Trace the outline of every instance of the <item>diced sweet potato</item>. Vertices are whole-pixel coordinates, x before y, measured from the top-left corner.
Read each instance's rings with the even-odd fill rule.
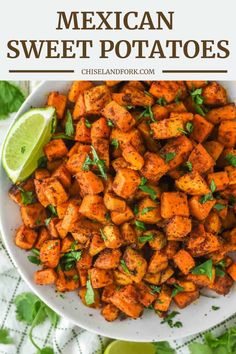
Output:
[[[110,269],[117,268],[120,262],[121,255],[121,251],[118,249],[105,249],[104,251],[100,252],[100,253],[94,264],[95,267],[102,269]]]
[[[145,274],[147,269],[147,263],[145,259],[141,256],[139,252],[135,250],[130,247],[127,247],[123,255],[123,259],[126,265],[127,269],[127,270],[122,267],[122,265],[120,265],[119,270],[122,271],[128,275],[135,283],[139,283],[141,281]]]
[[[234,120],[236,117],[236,108],[234,103],[231,103],[222,107],[216,108],[211,109],[206,115],[207,120],[213,123],[214,124],[218,124],[226,120]]]
[[[163,192],[161,195],[161,216],[164,218],[170,218],[177,215],[179,216],[183,216],[188,217],[189,215],[189,210],[187,197],[185,193],[179,192]]]
[[[141,179],[138,173],[138,172],[132,170],[127,168],[121,168],[117,173],[114,179],[113,185],[113,189],[115,193],[119,196],[123,198],[127,198],[132,196],[136,191],[137,190],[139,185],[140,185]]]
[[[109,168],[110,161],[109,152],[109,141],[108,139],[96,138],[92,140],[92,144],[97,153],[99,157],[99,159],[104,161],[106,167]]]
[[[167,282],[169,278],[171,278],[173,276],[174,272],[175,272],[173,268],[169,267],[166,268],[166,269],[161,272],[161,278],[159,284],[163,284]]]
[[[64,95],[57,92],[51,92],[49,96],[48,95],[48,100],[47,102],[48,106],[53,106],[56,110],[58,120],[63,118],[67,102],[67,97]]]
[[[186,307],[196,300],[197,300],[200,295],[199,291],[197,290],[190,292],[181,292],[174,296],[174,301],[177,306],[182,309]]]
[[[126,222],[122,224],[121,227],[120,226],[123,242],[125,244],[131,244],[136,242],[137,240],[137,235],[134,229],[130,223]]]
[[[122,199],[111,193],[105,193],[104,196],[104,203],[107,209],[113,211],[124,212],[126,208],[126,202]]]
[[[177,252],[179,248],[179,242],[177,241],[168,241],[166,246],[164,250],[166,255],[168,259],[173,259],[174,256]]]
[[[123,312],[127,315],[133,318],[137,318],[141,315],[143,308],[139,301],[139,297],[138,292],[134,286],[134,285],[130,284],[125,286],[121,289],[115,291],[110,300],[111,300],[112,304],[116,306],[119,310]]]
[[[152,235],[153,238],[152,239],[148,241],[151,248],[155,250],[160,250],[164,247],[165,247],[167,242],[166,237],[161,231],[157,230],[153,229],[155,230],[149,230],[144,232],[143,234],[144,238],[146,235]]]
[[[202,94],[204,101],[205,104],[208,105],[218,106],[225,105],[227,102],[227,96],[226,91],[219,83],[215,82],[210,82],[208,85],[203,88]]]
[[[139,202],[138,206],[138,210],[137,219],[145,223],[150,224],[155,224],[159,221],[161,220],[160,207],[160,205],[158,204],[150,198],[148,197],[146,197]]]
[[[61,184],[62,184],[64,188],[68,189],[70,187],[71,183],[71,176],[65,165],[66,164],[61,164],[53,173],[51,176],[51,177],[56,178],[58,179]]]
[[[229,186],[234,185],[236,185],[236,168],[233,166],[226,166],[225,169],[226,173],[227,171],[229,182]]]
[[[208,141],[204,143],[204,147],[206,150],[212,157],[215,161],[218,160],[218,159],[222,152],[224,148],[224,147],[220,142],[212,140],[213,141]]]
[[[181,216],[175,216],[170,219],[169,219],[167,224],[166,227],[166,231],[167,239],[170,240],[180,240],[185,237],[191,232],[191,228],[192,226],[191,221],[189,218]]]
[[[200,175],[198,172],[191,172],[193,173],[188,173],[179,178],[175,181],[176,187],[188,194],[193,195],[202,195],[206,194],[210,192],[210,190],[205,181]]]
[[[229,292],[233,284],[233,280],[226,274],[223,276],[216,276],[214,283],[209,286],[210,289],[221,295],[227,295]]]
[[[86,114],[101,114],[101,110],[110,102],[111,98],[111,94],[109,88],[105,85],[100,85],[98,86],[93,87],[90,89],[85,91],[84,94],[84,100],[85,104]]]
[[[186,278],[189,280],[190,280],[199,287],[207,287],[211,286],[214,282],[215,278],[215,268],[212,268],[212,279],[211,279],[206,275],[198,275],[189,273]]]
[[[156,301],[155,300],[154,308],[156,311],[167,312],[170,306],[172,299],[172,295],[171,297],[172,292],[170,288],[168,286],[164,285],[163,285],[161,289],[161,291]]]
[[[180,270],[185,275],[189,273],[191,269],[195,266],[195,262],[193,258],[186,250],[182,249],[175,254],[174,258],[173,258],[176,265]]]
[[[152,110],[153,114],[155,120],[161,120],[167,118],[168,118],[169,113],[167,108],[164,106],[160,106],[162,105],[154,104],[156,105],[152,106]]]
[[[101,311],[102,316],[106,319],[105,320],[110,322],[116,320],[118,317],[119,313],[119,309],[115,306],[112,304],[108,304],[104,306]]]
[[[89,254],[92,256],[94,256],[106,248],[106,246],[103,239],[102,238],[100,233],[94,233],[92,237],[92,239],[89,248]]]
[[[157,122],[153,123],[150,124],[151,129],[153,132],[153,137],[156,139],[168,139],[180,136],[181,135],[185,125],[182,119],[178,118],[167,118],[169,119],[164,119]]]
[[[128,206],[127,205],[125,211],[122,212],[114,211],[111,212],[111,219],[114,224],[119,225],[120,225],[133,219],[134,217],[134,215],[132,209]]]
[[[43,243],[50,238],[50,235],[46,227],[41,227],[39,230],[37,241],[35,244],[35,248],[40,249]]]
[[[218,213],[215,211],[211,211],[207,217],[204,223],[204,226],[207,232],[215,234],[218,234],[221,229],[222,224]]]
[[[48,161],[52,161],[56,159],[59,159],[67,155],[68,151],[66,146],[63,140],[61,139],[54,139],[47,143],[44,147],[44,152],[48,160]]]
[[[103,117],[100,118],[92,124],[91,131],[91,136],[92,140],[97,139],[108,139],[110,134],[110,129],[107,123],[107,120]]]
[[[57,277],[57,273],[52,269],[50,268],[46,269],[48,268],[41,270],[35,272],[34,275],[34,280],[36,284],[41,285],[46,285],[55,284]]]
[[[222,121],[219,127],[218,132],[218,141],[228,148],[234,147],[236,143],[236,122],[234,121]]]
[[[64,217],[62,221],[61,227],[67,232],[65,233],[73,231],[73,227],[76,222],[81,219],[81,215],[79,211],[80,207],[80,203],[76,200],[71,200],[68,204],[68,206]]]
[[[156,298],[157,296],[156,294],[152,293],[152,291],[145,283],[141,282],[137,284],[136,285],[137,290],[138,288],[139,298],[140,303],[146,307],[150,306]]]
[[[203,117],[197,114],[195,116],[194,114],[193,125],[193,131],[191,135],[192,138],[198,142],[201,143],[206,140],[212,131],[214,126],[213,125],[213,124],[208,121]]]
[[[101,196],[97,195],[85,195],[80,206],[79,212],[90,219],[95,220],[102,223],[106,223],[106,216],[107,210],[104,204],[103,199]]]
[[[32,228],[36,228],[45,224],[45,220],[47,217],[46,212],[42,205],[39,203],[35,203],[29,205],[21,206],[21,215],[23,222],[24,223],[26,227]]]
[[[54,268],[58,265],[60,257],[60,240],[56,239],[58,240],[47,240],[43,243],[41,248],[40,251],[40,259],[44,266],[50,268]]]
[[[84,97],[84,93],[81,94],[80,93],[76,101],[72,115],[74,120],[77,120],[82,117],[85,116],[86,112]]]
[[[20,248],[27,250],[31,249],[34,245],[36,241],[38,236],[37,232],[23,225],[17,229],[15,237],[15,244]]]
[[[220,191],[226,189],[229,183],[229,180],[227,172],[221,171],[222,172],[218,172],[210,173],[208,174],[207,179],[209,186],[213,180],[216,187],[216,191]]]
[[[236,281],[236,263],[234,262],[227,268],[227,272],[234,281]]]
[[[198,80],[200,81],[185,81],[186,84],[189,90],[194,90],[198,88],[201,88],[207,85],[207,81],[202,81]]]
[[[19,185],[14,185],[10,188],[9,192],[9,196],[13,201],[19,205],[23,205],[24,204],[22,200],[22,191],[31,192],[32,192],[32,196],[33,196],[35,192],[34,180],[35,179],[31,178],[26,181],[22,183]]]
[[[143,107],[152,106],[154,103],[154,97],[153,97],[150,95],[146,94],[146,92],[141,88],[128,85],[130,86],[127,86],[125,85],[122,90],[123,95],[122,99],[123,103],[127,106],[131,105],[132,106],[139,106]]]
[[[204,203],[200,203],[200,201],[201,197],[197,196],[194,196],[190,198],[189,201],[190,214],[198,220],[202,221],[203,220],[207,217],[211,210],[214,206],[216,202],[216,200],[209,200]]]
[[[104,188],[101,178],[91,171],[81,171],[76,174],[76,177],[79,184],[80,190],[81,195],[84,196],[89,194],[90,195],[98,194],[102,192],[103,192]]]
[[[39,180],[50,177],[50,173],[47,169],[43,168],[38,168],[35,172],[35,179],[38,180]]]
[[[70,157],[66,164],[66,166],[70,173],[73,175],[81,171],[83,171],[83,166],[87,156],[88,156],[90,151],[90,147],[88,145],[87,148],[88,151],[81,151],[75,154]]]
[[[207,171],[212,167],[214,166],[215,162],[213,158],[212,158],[201,144],[198,144],[192,151],[188,159],[188,160],[192,165],[192,170],[198,172],[202,174],[203,173]]]
[[[112,224],[110,225],[106,225],[102,230],[102,235],[104,235],[104,242],[107,248],[118,248],[120,247],[122,243],[122,239],[121,234],[118,227],[116,225],[112,225]]]
[[[105,118],[109,119],[121,130],[125,132],[128,132],[135,124],[135,120],[128,110],[121,106],[116,102],[112,101],[106,105],[102,112]]]
[[[77,272],[74,270],[70,271],[71,273],[72,274],[68,274],[68,272],[63,272],[62,270],[58,270],[58,277],[56,281],[56,285],[57,291],[62,292],[67,292],[76,290],[79,286],[79,277],[75,277],[76,274],[77,276]]]
[[[119,129],[115,128],[113,128],[111,132],[110,139],[112,140],[114,139],[118,141],[120,147],[121,146],[123,149],[128,143],[131,144],[139,153],[143,154],[145,150],[144,149],[143,140],[140,131],[137,129],[132,129],[127,132],[125,132]]]
[[[190,248],[190,244],[188,244],[188,250],[193,257],[201,257],[206,255],[210,253],[218,251],[222,246],[222,245],[218,237],[215,235],[208,232],[206,232],[204,241],[202,242],[198,245],[194,247]]]
[[[91,130],[86,124],[86,120],[83,116],[78,122],[76,125],[75,140],[82,143],[91,143]]]
[[[186,87],[183,81],[154,81],[151,85],[149,92],[154,96],[154,97],[163,99],[168,103],[172,102],[173,101],[178,97],[179,99],[185,96],[186,91]]]
[[[168,259],[165,253],[161,251],[155,251],[150,260],[148,267],[148,272],[151,273],[156,273],[160,272],[168,267]]]
[[[150,152],[146,152],[144,156],[144,160],[145,162],[143,167],[141,170],[142,175],[150,181],[155,183],[159,181],[159,180],[169,169],[169,167],[167,163],[165,163],[164,159],[157,154]]]
[[[89,274],[91,281],[92,287],[95,289],[102,288],[109,285],[113,283],[113,275],[111,271],[111,270],[96,268],[95,267],[89,270]]]
[[[124,158],[132,167],[132,169],[137,170],[141,170],[144,164],[144,160],[142,156],[140,154],[131,144],[127,144],[123,149],[122,154]]]
[[[93,83],[89,81],[74,81],[71,86],[69,91],[68,96],[69,101],[75,103],[77,100],[80,94],[84,92],[85,90],[90,89],[93,85]]]
[[[153,273],[151,273],[147,272],[144,277],[143,280],[146,280],[144,281],[154,285],[158,285],[160,282],[161,276],[161,272]]]
[[[58,179],[52,177],[44,180],[44,191],[45,195],[50,203],[51,204],[54,206],[56,206],[63,203],[67,201],[68,197],[68,195],[65,190],[61,183],[58,180]]]

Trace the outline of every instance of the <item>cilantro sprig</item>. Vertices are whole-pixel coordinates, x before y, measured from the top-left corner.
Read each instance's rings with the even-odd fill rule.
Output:
[[[9,114],[18,111],[18,110],[24,101],[26,99],[20,89],[16,86],[7,81],[0,81],[0,120],[7,118]]]
[[[216,185],[213,179],[210,184],[210,188],[211,192],[207,194],[202,196],[199,200],[200,203],[203,204],[207,202],[208,201],[212,201],[214,199],[213,194],[216,190]]]
[[[141,178],[141,182],[139,186],[139,189],[146,193],[150,195],[151,199],[155,201],[157,198],[157,196],[155,190],[150,187],[146,185],[147,181],[147,179],[143,177]]]
[[[183,325],[180,321],[174,322],[174,320],[173,319],[180,313],[176,311],[173,311],[167,315],[162,321],[161,324],[167,323],[165,324],[167,324],[172,328],[179,328],[183,326]]]
[[[73,136],[75,132],[73,123],[73,119],[70,111],[68,109],[66,115],[65,132],[66,136],[71,137]]]
[[[6,345],[11,344],[13,343],[13,339],[10,337],[8,329],[2,328],[0,330],[0,344],[4,344]]]
[[[191,273],[195,275],[206,275],[211,281],[213,277],[213,266],[212,259],[210,259],[192,269]]]
[[[92,166],[97,166],[97,167],[99,170],[102,178],[107,179],[106,168],[105,169],[105,164],[104,160],[100,159],[97,153],[97,152],[93,146],[91,146],[92,156],[93,154],[93,159],[91,159],[88,155],[86,158],[83,164],[82,169],[85,171],[89,171],[91,165]]]
[[[228,153],[225,157],[225,159],[231,166],[236,167],[236,155],[234,155],[230,153]]]
[[[86,288],[85,301],[87,305],[91,305],[95,303],[95,295],[94,290],[91,283],[91,279],[89,278],[86,283]]]

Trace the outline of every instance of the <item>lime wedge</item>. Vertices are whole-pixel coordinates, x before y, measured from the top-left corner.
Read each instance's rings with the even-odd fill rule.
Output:
[[[155,346],[151,343],[145,343],[129,342],[116,340],[109,344],[104,353],[105,354],[151,354],[155,354],[156,352]]]
[[[54,107],[48,107],[46,108],[38,108],[32,109],[20,116],[10,129],[4,143],[2,151],[2,164],[8,176],[12,181],[14,183],[23,181],[32,174],[35,169],[37,168],[38,160],[43,154],[43,146],[50,140],[56,124],[56,115]]]

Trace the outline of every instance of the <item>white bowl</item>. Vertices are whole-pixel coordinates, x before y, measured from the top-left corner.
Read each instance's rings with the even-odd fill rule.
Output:
[[[98,310],[90,309],[82,304],[76,292],[66,293],[64,300],[55,292],[55,288],[50,286],[39,286],[33,283],[33,275],[37,267],[30,263],[27,258],[26,253],[15,246],[14,241],[14,231],[21,223],[19,208],[16,204],[12,202],[8,196],[8,191],[11,184],[4,171],[1,165],[0,172],[0,223],[2,235],[7,249],[20,273],[24,279],[31,288],[44,302],[58,313],[77,325],[88,330],[108,337],[126,340],[145,342],[176,339],[182,337],[188,336],[207,329],[217,324],[236,312],[236,288],[235,286],[227,296],[218,296],[214,294],[215,298],[202,297],[196,302],[180,312],[180,314],[175,319],[182,322],[183,328],[171,328],[166,324],[160,324],[161,320],[153,311],[145,310],[143,316],[136,320],[127,319],[123,321],[118,320],[110,323],[105,321]],[[44,106],[47,96],[50,91],[54,91],[67,92],[71,82],[63,81],[47,81],[40,85],[28,98],[16,115],[16,119],[31,107],[37,107]],[[235,102],[236,92],[236,82],[222,82],[227,89],[231,100]],[[212,305],[220,307],[218,311],[212,311]],[[178,310],[173,306],[173,310]]]

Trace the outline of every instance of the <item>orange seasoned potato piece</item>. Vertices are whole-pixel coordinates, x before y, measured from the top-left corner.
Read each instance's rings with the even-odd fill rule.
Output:
[[[235,147],[236,141],[236,121],[222,121],[219,127],[218,132],[218,141],[228,148],[232,148]]]
[[[21,215],[23,222],[24,223],[26,227],[32,228],[36,228],[45,224],[45,220],[47,217],[46,212],[42,205],[39,203],[35,203],[29,205],[21,206]]]
[[[140,185],[141,179],[138,173],[138,172],[132,170],[127,168],[121,168],[117,173],[114,179],[113,186],[113,191],[119,196],[123,198],[127,198],[132,196],[136,191],[137,190],[139,185]]]
[[[110,129],[107,123],[107,120],[103,117],[100,118],[92,124],[91,131],[91,136],[92,140],[97,139],[108,139],[110,134]]]
[[[212,123],[214,124],[218,124],[222,122],[223,121],[230,120],[234,120],[236,117],[236,108],[234,103],[230,103],[230,104],[218,108],[214,108],[207,113],[206,115],[206,119]]]
[[[225,105],[227,102],[227,97],[226,90],[219,84],[215,82],[212,82],[205,86],[202,91],[202,95],[204,100],[204,104],[209,105],[218,106]]]
[[[63,140],[61,139],[54,139],[56,140],[52,140],[44,146],[44,152],[46,156],[49,161],[52,161],[56,159],[59,159],[67,155],[68,151],[66,146]]]
[[[126,208],[126,202],[122,199],[111,193],[105,193],[104,196],[104,203],[107,209],[113,211],[124,212]]]
[[[85,195],[80,206],[79,212],[83,215],[90,219],[95,220],[102,223],[106,223],[106,216],[107,210],[104,204],[103,199],[101,196],[97,195]]]
[[[97,268],[93,268],[89,270],[89,273],[91,281],[92,287],[95,289],[102,288],[109,285],[113,283],[113,275],[111,271],[111,270]]]
[[[171,297],[172,292],[170,288],[168,286],[164,285],[163,285],[161,289],[161,291],[159,295],[158,296],[157,300],[155,301],[154,308],[157,311],[165,312],[168,311],[169,308],[172,301],[172,295]]]
[[[58,265],[60,257],[60,240],[56,239],[58,240],[46,240],[43,244],[40,250],[40,259],[44,266],[50,268],[54,268]]]
[[[76,174],[76,177],[79,185],[81,194],[84,196],[88,194],[91,195],[98,194],[102,192],[103,192],[104,188],[101,178],[91,171],[81,171]]]
[[[111,214],[111,219],[114,224],[119,225],[120,225],[133,219],[134,217],[133,211],[132,211],[130,207],[126,206],[126,208],[124,212],[112,211]]]
[[[94,264],[95,267],[102,269],[110,269],[117,268],[120,262],[121,255],[121,251],[118,249],[105,249],[104,251],[100,252],[100,253]]]
[[[191,269],[195,266],[195,262],[192,256],[188,252],[183,249],[181,249],[175,254],[174,258],[173,258],[176,265],[180,270],[185,275],[189,273]]]
[[[191,172],[193,173],[188,173],[183,176],[179,178],[175,181],[176,187],[188,194],[193,195],[202,195],[206,194],[210,192],[210,190],[205,181],[200,175],[198,172]]]
[[[108,304],[104,306],[101,311],[102,316],[106,319],[105,320],[110,322],[116,320],[118,317],[119,313],[119,309],[115,306],[111,304]]]
[[[210,173],[208,174],[207,179],[209,186],[213,180],[216,187],[216,191],[220,191],[226,189],[229,183],[229,180],[227,172],[221,171],[223,172],[218,172]]]
[[[208,121],[203,117],[197,114],[194,116],[193,123],[193,131],[191,135],[192,138],[198,142],[201,143],[206,140],[212,131],[214,126],[213,125],[213,124]]]
[[[55,284],[55,283],[57,279],[57,273],[52,269],[50,268],[46,269],[48,268],[41,270],[35,272],[34,275],[34,280],[36,284],[41,285],[46,285]]]
[[[127,132],[135,125],[135,120],[128,110],[121,106],[116,102],[112,101],[106,105],[102,112],[105,118],[111,120],[114,124],[116,126],[122,131]]]
[[[23,249],[27,250],[31,249],[34,245],[36,241],[38,236],[37,232],[32,229],[25,227],[27,226],[22,225],[17,229],[15,237],[15,244],[19,247]]]
[[[203,220],[207,217],[211,210],[214,206],[216,202],[216,200],[209,200],[204,203],[200,203],[201,197],[197,196],[194,196],[190,198],[189,201],[190,214],[198,220],[202,221]]]
[[[136,243],[137,239],[137,235],[132,225],[129,224],[131,223],[126,222],[122,224],[120,228],[122,236],[123,242],[125,244],[129,244]]]
[[[84,92],[84,91],[93,87],[93,83],[89,81],[74,81],[72,84],[68,94],[68,97],[69,101],[75,103],[77,100],[80,94]]]
[[[180,99],[185,96],[186,91],[186,87],[183,81],[154,81],[151,85],[149,92],[155,97],[159,99],[163,99],[168,103],[173,102],[176,98]]]
[[[127,247],[123,255],[123,259],[124,263],[121,263],[119,269],[127,274],[135,283],[139,283],[141,281],[145,274],[147,269],[147,263],[145,259],[140,255],[138,251],[135,250],[130,247]],[[123,266],[125,263],[126,267]]]
[[[134,170],[141,170],[144,164],[144,160],[142,156],[140,154],[131,144],[127,144],[123,149],[122,154],[124,158],[130,165]]]
[[[141,170],[142,175],[150,181],[155,183],[158,182],[161,177],[165,174],[166,174],[169,169],[169,167],[167,163],[165,163],[164,159],[157,154],[156,153],[146,152],[144,156],[144,160],[145,162],[143,167]]]
[[[115,225],[107,225],[101,230],[101,234],[103,235],[105,246],[109,248],[118,248],[121,246],[122,242],[122,237],[118,227]]]
[[[94,256],[106,248],[106,246],[103,239],[102,238],[100,233],[94,233],[92,237],[92,239],[89,248],[89,254],[92,256]]]
[[[213,141],[208,141],[204,143],[204,147],[208,153],[215,161],[218,159],[222,152],[224,148],[224,147],[220,142],[212,140]]]
[[[75,140],[82,143],[91,143],[91,130],[88,126],[87,128],[86,120],[83,116],[78,122],[76,125]]]
[[[196,300],[197,300],[200,295],[199,291],[197,290],[190,292],[181,292],[174,296],[174,301],[177,306],[182,309],[186,307],[190,304]]]
[[[151,123],[150,126],[153,132],[153,138],[158,139],[168,139],[180,136],[181,135],[183,130],[184,130],[184,123],[182,119],[180,118],[167,118],[169,119],[164,119],[154,123]]]
[[[153,293],[149,286],[144,283],[145,282],[141,282],[137,284],[136,285],[137,290],[138,288],[139,298],[140,303],[146,307],[150,306],[153,302],[156,299],[157,295]]]
[[[192,166],[192,170],[198,172],[202,174],[202,173],[207,172],[210,168],[214,166],[215,162],[214,160],[208,153],[201,144],[198,144],[192,151],[188,159]]]
[[[148,272],[151,273],[158,273],[164,270],[168,267],[168,259],[165,253],[161,251],[155,251],[150,260],[148,267]]]
[[[61,183],[55,178],[51,177],[53,178],[48,178],[44,180],[44,191],[45,195],[50,203],[51,204],[54,206],[56,206],[63,203],[67,201],[68,197],[68,195],[65,190]]]
[[[187,198],[186,194],[181,192],[163,192],[161,196],[161,216],[164,218],[170,218],[177,215],[179,216],[183,216],[188,217],[189,215],[189,210]]]
[[[191,231],[191,221],[189,218],[181,216],[175,216],[170,219],[169,219],[166,227],[166,231],[167,239],[170,240],[178,240],[183,238],[188,235]]]
[[[63,118],[66,107],[67,101],[67,97],[64,95],[57,92],[53,92],[48,96],[48,100],[47,102],[48,106],[53,106],[56,110],[58,120]]]
[[[139,202],[138,207],[138,213],[136,217],[139,220],[145,223],[150,224],[155,224],[159,221],[161,220],[160,205],[158,204],[150,198],[148,197],[146,197]]]
[[[99,85],[101,86],[96,86],[91,88],[88,90],[84,91],[84,99],[86,114],[101,114],[101,110],[109,103],[111,99],[111,95],[110,91],[108,87],[104,85]]]
[[[84,97],[84,93],[81,94],[80,93],[76,101],[72,115],[74,120],[77,120],[82,117],[86,115],[86,110]]]
[[[53,178],[57,178],[61,184],[62,184],[65,189],[68,189],[70,187],[71,183],[71,176],[69,172],[64,164],[62,164],[55,170],[51,176]]]

